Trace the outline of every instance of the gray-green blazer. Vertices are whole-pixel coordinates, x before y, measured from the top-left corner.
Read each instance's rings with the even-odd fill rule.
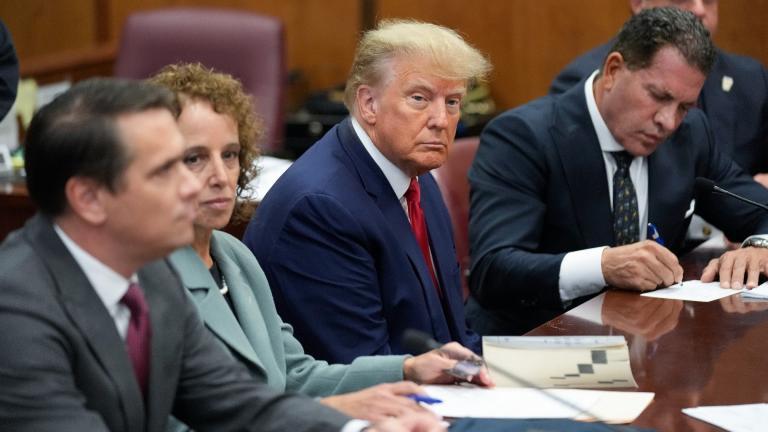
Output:
[[[267,280],[255,257],[239,240],[223,232],[214,231],[211,243],[211,254],[218,264],[229,289],[239,321],[239,324],[208,270],[192,248],[179,249],[171,255],[170,260],[195,303],[206,325],[235,356],[246,364],[255,376],[265,379],[269,385],[279,390],[299,392],[311,396],[325,396],[358,390],[375,384],[402,380],[403,356],[371,356],[359,357],[351,365],[331,365],[305,354],[299,341],[293,336],[292,327],[281,320],[277,313]],[[323,317],[315,317],[320,322]]]

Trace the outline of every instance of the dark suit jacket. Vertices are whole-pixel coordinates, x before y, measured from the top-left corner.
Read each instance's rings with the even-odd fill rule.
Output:
[[[151,331],[151,362],[147,403],[143,402],[125,347],[112,318],[84,274],[45,218],[37,215],[22,229],[11,234],[0,248],[0,343],[0,421],[3,430],[26,431],[163,431],[171,412],[198,430],[270,430],[339,431],[347,419],[341,414],[323,407],[307,398],[280,393],[253,379],[242,365],[236,362],[201,324],[195,309],[173,271],[165,261],[152,262],[138,273],[150,309]]]
[[[559,269],[564,253],[614,243],[612,213],[603,156],[587,109],[582,82],[564,94],[545,97],[503,114],[492,121],[482,133],[480,146],[469,174],[471,195],[469,235],[473,263],[470,280],[471,295],[486,309],[498,309],[497,315],[478,312],[473,304],[470,322],[475,326],[475,316],[488,316],[499,320],[492,332],[524,332],[562,312],[558,286]],[[684,217],[694,196],[694,180],[699,176],[709,178],[725,188],[760,202],[768,202],[768,190],[754,182],[728,157],[716,148],[705,116],[699,109],[690,111],[677,131],[648,158],[648,220],[656,225],[670,250],[679,251],[690,220]],[[754,233],[768,233],[768,214],[733,199],[710,195],[696,197],[696,211],[736,241]]]
[[[2,120],[15,101],[17,92],[19,76],[19,66],[18,61],[11,36],[5,24],[0,19],[0,120]]]
[[[296,336],[311,355],[331,362],[348,363],[360,355],[402,354],[401,336],[404,330],[411,328],[427,332],[440,342],[457,341],[475,350],[479,350],[479,337],[466,328],[457,260],[449,217],[434,179],[428,174],[420,176],[421,196],[437,276],[445,294],[444,307],[432,284],[425,262],[402,206],[385,177],[356,136],[349,118],[332,129],[289,168],[268,193],[260,205],[245,234],[244,242],[253,251],[266,274],[281,317],[294,326]]]
[[[718,50],[716,60],[700,94],[699,106],[707,115],[716,140],[722,151],[726,152],[750,174],[768,171],[768,71],[757,61],[751,58],[728,53]],[[614,42],[611,41],[584,54],[565,67],[551,84],[550,94],[563,93],[601,67]],[[723,87],[724,76],[732,80],[732,87],[726,91]]]

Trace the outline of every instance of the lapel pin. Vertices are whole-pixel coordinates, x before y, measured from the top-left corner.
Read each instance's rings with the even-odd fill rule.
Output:
[[[734,81],[732,77],[725,75],[722,79],[722,90],[729,93],[734,83]]]

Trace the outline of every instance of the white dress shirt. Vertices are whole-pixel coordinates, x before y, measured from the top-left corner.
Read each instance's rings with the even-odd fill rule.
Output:
[[[599,247],[571,252],[565,255],[560,267],[559,276],[559,289],[562,301],[567,302],[579,297],[599,292],[606,284],[601,267],[601,258],[603,250],[609,246]],[[613,176],[617,169],[617,164],[614,158],[610,153],[625,149],[618,143],[609,130],[597,107],[594,96],[593,83],[598,71],[596,71],[585,81],[584,90],[588,109],[602,152],[605,166],[609,197],[612,208],[613,204]],[[635,157],[629,167],[630,177],[634,185],[637,197],[639,216],[639,239],[643,241],[646,237],[648,218],[648,170],[647,157]]]
[[[64,244],[84,273],[114,321],[120,336],[125,339],[131,314],[129,308],[120,302],[127,291],[130,283],[138,280],[136,273],[128,280],[85,251],[70,238],[59,226],[54,224],[54,229]]]

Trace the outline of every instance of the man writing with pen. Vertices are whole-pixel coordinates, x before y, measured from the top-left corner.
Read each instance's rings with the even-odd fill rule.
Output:
[[[672,8],[654,8],[638,13],[625,24],[600,69],[569,91],[559,96],[548,96],[502,114],[488,125],[481,136],[481,143],[469,175],[471,194],[469,234],[473,261],[467,315],[473,328],[481,334],[521,334],[590,298],[608,286],[643,291],[680,282],[684,274],[675,253],[680,252],[691,215],[696,212],[720,228],[732,239],[748,239],[742,249],[731,251],[709,264],[700,277],[706,282],[719,277],[723,288],[755,287],[768,258],[768,252],[753,234],[768,233],[768,213],[730,198],[695,193],[695,178],[706,177],[724,188],[759,202],[768,202],[768,191],[752,181],[730,158],[716,150],[712,132],[704,114],[694,106],[714,59],[715,49],[705,28],[691,13]]]

